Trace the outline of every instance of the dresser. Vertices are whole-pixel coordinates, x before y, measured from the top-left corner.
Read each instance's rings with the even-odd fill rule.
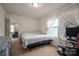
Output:
[[[4,37],[0,37],[0,56],[9,56],[10,54],[10,45],[11,45],[10,41],[10,37],[6,36],[2,36]]]

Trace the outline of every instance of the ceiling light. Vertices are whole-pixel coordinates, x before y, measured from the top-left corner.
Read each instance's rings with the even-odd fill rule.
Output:
[[[40,4],[36,3],[31,4],[35,7],[39,7],[39,5]]]

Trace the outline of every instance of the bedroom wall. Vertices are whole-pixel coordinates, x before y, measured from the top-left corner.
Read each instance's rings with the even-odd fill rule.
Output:
[[[75,6],[77,13],[76,11],[77,15],[76,13],[76,19],[75,19],[77,24],[79,25],[79,4],[77,4],[76,7]]]
[[[5,36],[5,21],[6,13],[0,4],[0,36]]]
[[[78,18],[79,20],[78,12],[79,14],[79,6],[76,6],[79,4],[74,4],[76,5],[72,5],[70,6],[64,7],[53,12],[52,12],[46,16],[40,19],[40,32],[45,33],[47,32],[47,22],[50,18],[51,19],[55,17],[59,19],[59,37],[63,37],[65,34],[65,28],[64,24],[67,22],[70,22],[74,24],[73,26],[78,26],[79,24],[78,20],[79,22]]]
[[[13,15],[10,15],[10,18],[11,24],[15,24],[16,30],[20,31],[19,32],[19,33],[26,32],[39,32],[39,20],[26,17]]]
[[[46,34],[47,30],[47,17],[43,17],[45,18],[40,19],[40,32]]]

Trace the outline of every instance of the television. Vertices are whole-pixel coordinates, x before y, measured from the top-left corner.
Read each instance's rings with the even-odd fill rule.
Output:
[[[66,28],[66,36],[71,37],[69,38],[73,37],[77,37],[78,31],[79,28],[75,27],[68,27],[70,28]]]

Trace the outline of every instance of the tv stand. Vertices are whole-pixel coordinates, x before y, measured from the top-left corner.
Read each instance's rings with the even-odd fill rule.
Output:
[[[72,43],[74,43],[77,40],[71,39],[69,38],[68,40],[67,38],[60,38],[60,44],[61,46],[69,46],[69,47],[72,47]],[[71,42],[73,42],[71,43]]]
[[[73,39],[68,38],[70,39],[66,39],[72,41],[77,41]]]
[[[58,47],[57,51],[59,55],[66,56],[65,50],[67,49],[65,48],[72,48],[73,50],[74,45],[76,40],[69,38],[70,39],[66,38],[61,38],[60,41],[60,45],[58,45]],[[70,52],[69,51],[69,53],[70,53]],[[69,55],[69,54],[68,53],[68,55]]]

